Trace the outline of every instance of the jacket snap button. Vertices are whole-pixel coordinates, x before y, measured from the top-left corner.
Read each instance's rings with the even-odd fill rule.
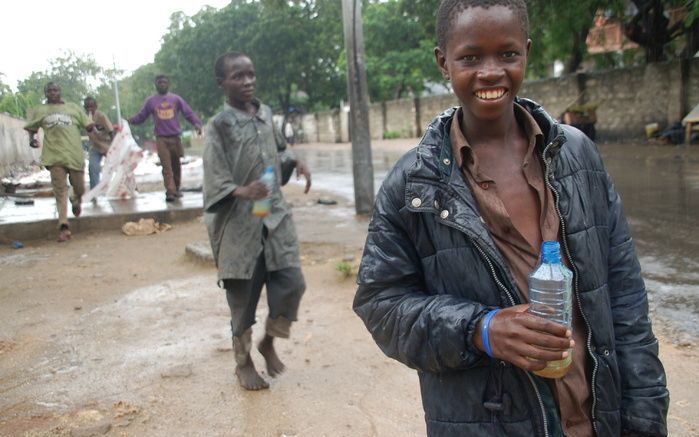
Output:
[[[450,165],[451,162],[450,159],[446,158],[443,161],[443,163],[446,165]]]
[[[420,207],[422,203],[421,199],[419,198],[413,198],[411,202],[411,205],[416,208]]]
[[[449,211],[447,210],[442,210],[440,214],[440,216],[442,219],[446,219],[449,215]]]
[[[606,349],[603,350],[603,354],[606,356],[609,356],[610,354],[610,353],[609,349],[604,348]]]

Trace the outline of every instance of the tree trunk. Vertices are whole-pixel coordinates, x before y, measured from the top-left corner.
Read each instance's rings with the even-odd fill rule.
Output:
[[[573,34],[573,44],[571,50],[571,54],[565,67],[565,72],[568,74],[572,74],[576,72],[582,63],[585,50],[586,50],[586,39],[590,29],[585,28]]]

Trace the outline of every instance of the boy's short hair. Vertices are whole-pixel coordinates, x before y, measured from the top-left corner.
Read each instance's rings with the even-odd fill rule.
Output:
[[[243,56],[248,57],[245,53],[238,51],[230,51],[221,55],[216,59],[214,67],[214,71],[216,79],[224,79],[227,73],[226,68],[226,60],[233,60]]]
[[[527,6],[524,0],[442,0],[437,11],[436,29],[438,46],[442,51],[446,52],[447,41],[454,21],[460,12],[473,7],[481,7],[486,9],[492,6],[503,6],[508,8],[518,15],[525,35],[528,35],[528,30],[529,26]]]
[[[154,81],[155,82],[156,82],[161,79],[165,79],[169,81],[169,77],[167,75],[163,74],[159,74],[155,76]]]
[[[59,85],[53,81],[50,81],[46,83],[44,87],[44,93],[46,93],[47,92],[49,87],[53,85],[54,86],[58,88],[60,92],[61,88],[60,85]]]
[[[89,101],[90,102],[94,102],[95,104],[97,103],[95,98],[91,96],[86,96],[83,102],[84,105],[87,105]]]

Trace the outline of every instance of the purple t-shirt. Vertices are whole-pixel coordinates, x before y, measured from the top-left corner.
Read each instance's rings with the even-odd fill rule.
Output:
[[[181,134],[181,128],[177,116],[179,111],[193,126],[201,127],[202,123],[194,113],[188,104],[178,95],[172,93],[168,93],[164,95],[156,94],[148,98],[139,112],[128,120],[132,124],[142,124],[152,113],[154,122],[154,131],[156,136],[176,136]]]

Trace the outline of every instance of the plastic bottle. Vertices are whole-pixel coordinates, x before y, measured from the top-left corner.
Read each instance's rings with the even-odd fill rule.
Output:
[[[541,248],[541,255],[540,262],[528,277],[530,313],[548,319],[572,329],[572,272],[561,263],[560,246],[557,241],[543,241]],[[561,360],[548,362],[546,368],[540,371],[532,372],[540,376],[548,378],[560,378],[566,374],[572,362],[572,348],[565,359]]]
[[[265,168],[260,180],[265,185],[270,192],[270,195],[262,199],[256,200],[253,205],[252,214],[255,216],[262,218],[267,216],[270,210],[272,201],[271,194],[273,192],[275,180],[274,167],[270,165]]]

